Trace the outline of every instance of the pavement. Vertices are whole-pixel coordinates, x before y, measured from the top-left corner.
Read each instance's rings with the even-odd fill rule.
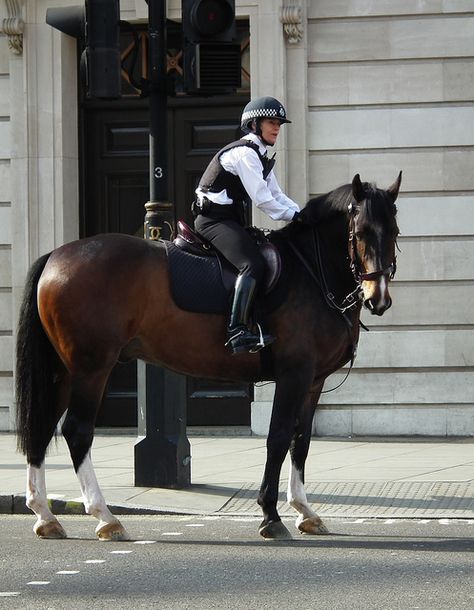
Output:
[[[474,439],[379,438],[373,439],[313,438],[306,466],[306,491],[309,500],[321,516],[334,517],[384,518],[439,518],[474,519]],[[265,438],[253,436],[189,436],[191,447],[191,486],[185,489],[134,487],[134,447],[136,436],[129,434],[102,434],[97,431],[91,453],[98,480],[108,504],[116,514],[162,514],[261,515],[256,500],[265,462]],[[83,513],[83,508],[78,484],[64,440],[59,436],[56,444],[53,442],[46,460],[46,480],[53,513]],[[14,434],[0,432],[0,513],[30,513],[25,506],[25,458],[16,451]],[[289,461],[287,457],[281,476],[279,509],[281,516],[295,514],[285,502]]]

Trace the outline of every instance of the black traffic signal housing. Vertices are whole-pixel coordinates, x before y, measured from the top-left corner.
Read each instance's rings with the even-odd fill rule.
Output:
[[[240,45],[237,40],[235,16],[235,0],[182,0],[183,53],[184,87],[187,92],[198,94],[216,94],[231,93],[241,86],[241,58]]]
[[[67,34],[83,41],[85,48],[81,57],[81,74],[88,97],[103,99],[118,99],[121,94],[120,24],[120,0],[86,0],[85,6],[74,6],[58,8],[47,8],[46,23]]]

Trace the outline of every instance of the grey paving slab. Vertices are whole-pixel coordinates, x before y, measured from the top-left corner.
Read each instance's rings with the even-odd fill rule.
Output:
[[[474,518],[472,499],[474,495],[474,439],[458,440],[416,439],[313,439],[306,467],[306,486],[308,498],[323,516],[364,516],[404,517],[415,516]],[[134,451],[135,437],[123,435],[96,435],[92,455],[98,479],[108,503],[117,512],[170,512],[195,514],[230,513],[260,515],[256,499],[266,457],[266,439],[259,437],[190,437],[192,457],[192,487],[182,490],[134,487]],[[60,436],[52,445],[47,461],[46,477],[49,495],[57,512],[79,512],[82,506],[78,483],[71,464],[67,447]],[[24,512],[25,460],[17,453],[14,435],[0,433],[0,512]],[[280,503],[280,514],[292,514],[284,502],[289,463],[288,458],[282,468]]]
[[[474,483],[461,484],[449,482],[429,483],[410,482],[406,483],[377,481],[373,482],[318,483],[307,483],[306,488],[308,500],[322,517],[419,518],[452,518],[461,519],[474,517]],[[257,486],[245,485],[219,512],[227,514],[256,514],[255,499],[258,491]],[[292,510],[286,503],[284,494],[280,492],[278,508],[281,515],[293,514]]]

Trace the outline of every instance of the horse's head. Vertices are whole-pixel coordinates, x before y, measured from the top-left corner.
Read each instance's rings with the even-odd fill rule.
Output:
[[[388,288],[389,281],[393,278],[396,268],[396,242],[399,231],[396,220],[396,214],[397,210],[395,204],[400,187],[402,172],[400,172],[396,182],[386,190],[379,189],[368,183],[362,183],[358,173],[352,181],[352,189],[353,201],[348,208],[349,230],[349,254],[352,270],[357,281],[361,283],[363,293],[364,305],[370,310],[372,314],[381,315],[391,306],[392,302]]]

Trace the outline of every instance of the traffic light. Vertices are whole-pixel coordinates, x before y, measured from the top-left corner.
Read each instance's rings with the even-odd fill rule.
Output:
[[[241,62],[240,45],[237,41],[235,15],[235,0],[182,0],[183,53],[184,81],[184,89],[191,93],[210,94],[229,93],[241,86]]]
[[[120,0],[86,0],[85,6],[75,6],[59,8],[47,8],[46,23],[71,36],[83,40],[85,47],[81,57],[81,73],[88,96],[92,98],[111,99],[119,98],[121,94],[120,24]]]

